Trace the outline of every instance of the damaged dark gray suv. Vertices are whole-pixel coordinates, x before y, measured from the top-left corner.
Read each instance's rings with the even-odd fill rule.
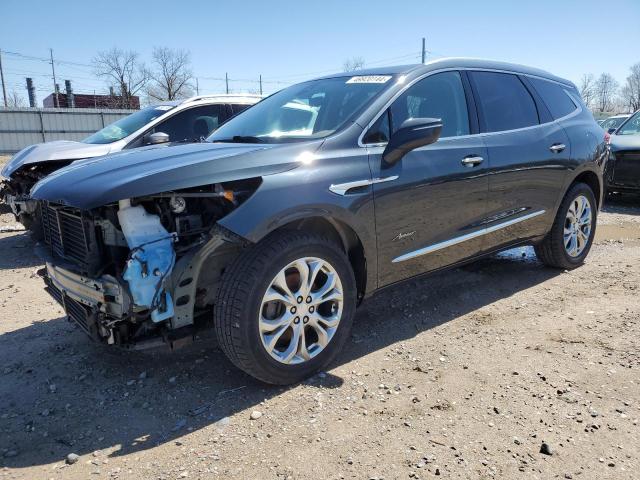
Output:
[[[510,64],[475,60],[445,59],[422,65],[385,68],[332,76],[298,84],[274,94],[221,126],[205,143],[138,150],[80,162],[53,173],[33,188],[43,227],[42,253],[47,257],[45,279],[48,290],[64,307],[68,315],[97,341],[138,349],[165,343],[175,346],[192,338],[197,328],[214,327],[221,348],[235,365],[262,381],[279,384],[295,383],[329,364],[347,340],[357,304],[376,290],[402,280],[466,262],[517,245],[532,244],[542,263],[569,270],[582,264],[591,247],[602,190],[602,168],[607,155],[604,134],[582,102],[574,84],[543,71]]]

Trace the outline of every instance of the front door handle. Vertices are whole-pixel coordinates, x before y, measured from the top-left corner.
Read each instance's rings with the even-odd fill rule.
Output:
[[[472,155],[466,157],[462,159],[461,164],[467,167],[474,167],[482,163],[484,159],[483,158],[483,157]]]
[[[554,152],[555,153],[559,153],[563,151],[566,147],[566,145],[561,143],[557,143],[555,144],[554,144],[549,147],[550,151]]]

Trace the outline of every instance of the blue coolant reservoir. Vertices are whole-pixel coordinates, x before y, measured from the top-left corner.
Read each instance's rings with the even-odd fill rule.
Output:
[[[123,277],[128,282],[134,305],[151,309],[151,317],[154,322],[160,322],[173,316],[174,312],[172,299],[169,293],[165,291],[164,283],[172,271],[175,261],[175,252],[173,248],[173,237],[162,225],[158,216],[150,214],[141,206],[132,206],[129,199],[119,201],[118,219],[128,245],[131,251]]]

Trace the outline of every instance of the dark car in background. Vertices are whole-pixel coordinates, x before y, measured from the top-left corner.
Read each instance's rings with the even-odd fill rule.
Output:
[[[30,200],[29,191],[36,182],[52,172],[77,160],[90,158],[154,144],[196,142],[207,137],[223,122],[261,99],[258,95],[202,95],[182,100],[165,102],[161,104],[150,106],[123,118],[107,126],[80,142],[60,140],[32,145],[25,148],[14,155],[0,173],[5,179],[0,185],[0,199],[8,205],[18,220],[28,228],[37,217],[35,213],[36,203]]]
[[[206,142],[173,147],[133,150],[70,165],[44,178],[31,190],[42,217],[47,290],[95,341],[132,348],[181,343],[192,338],[197,328],[214,328],[221,348],[236,366],[262,381],[279,384],[294,383],[325,367],[346,343],[357,304],[379,289],[413,277],[464,263],[519,245],[533,245],[542,263],[567,270],[581,265],[592,245],[602,193],[602,170],[607,153],[604,135],[571,82],[537,69],[505,63],[462,59],[444,59],[423,64],[344,73],[305,82],[281,90],[222,125]]]
[[[640,111],[638,111],[630,117],[610,136],[609,143],[610,153],[605,175],[606,186],[607,192],[611,193],[615,192],[624,193],[640,193]]]

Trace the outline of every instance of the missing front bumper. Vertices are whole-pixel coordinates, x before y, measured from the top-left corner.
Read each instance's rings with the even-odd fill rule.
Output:
[[[75,273],[47,262],[45,282],[80,304],[116,319],[122,319],[129,312],[129,299],[124,289],[116,279],[108,275],[104,275],[98,279],[92,279]]]
[[[24,196],[18,196],[8,193],[3,192],[2,197],[3,202],[9,206],[12,212],[16,217],[33,216],[37,209],[37,201]]]

